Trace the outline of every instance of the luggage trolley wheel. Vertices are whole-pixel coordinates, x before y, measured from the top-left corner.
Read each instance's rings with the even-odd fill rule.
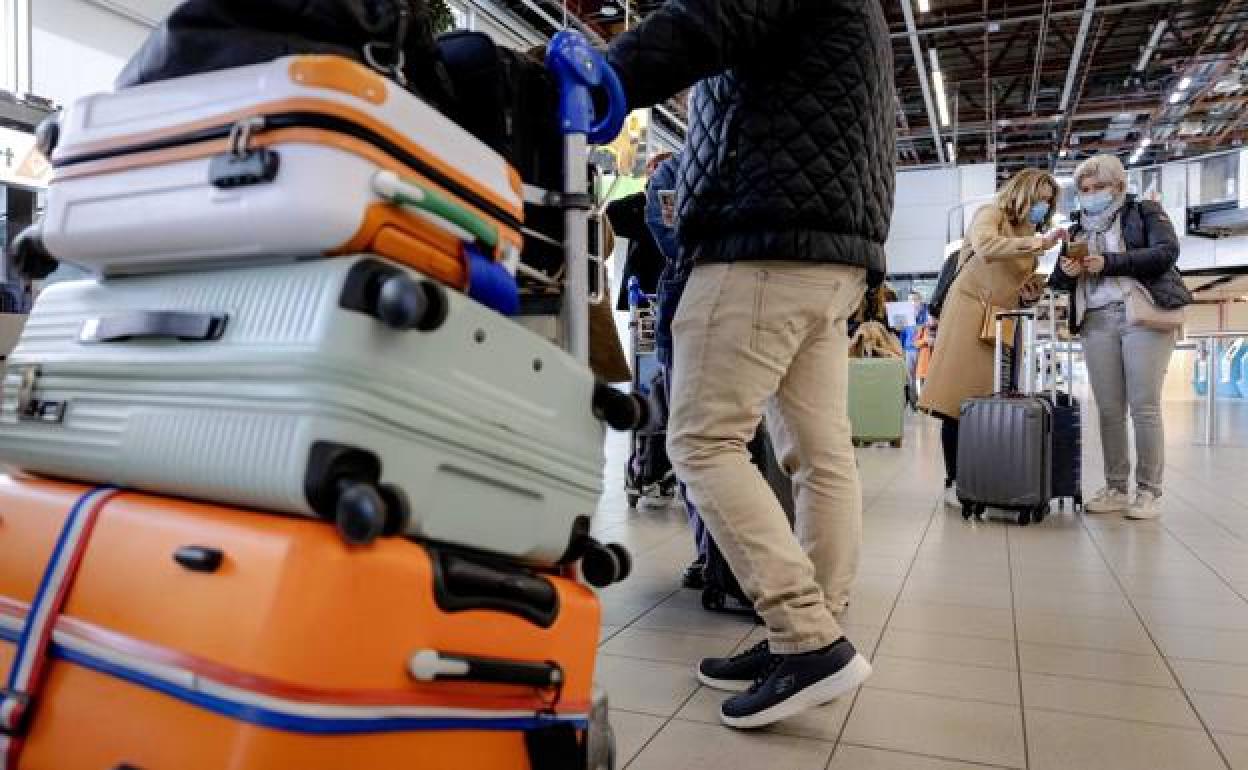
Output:
[[[701,603],[704,609],[711,611],[722,611],[726,606],[726,596],[725,592],[715,587],[708,586],[703,589],[701,597]]]
[[[630,509],[636,509],[640,501],[640,494],[631,491],[627,493],[627,502]]]

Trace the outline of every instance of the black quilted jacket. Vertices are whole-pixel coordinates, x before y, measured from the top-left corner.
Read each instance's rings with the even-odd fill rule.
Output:
[[[886,21],[877,0],[670,0],[637,27],[616,39],[608,57],[620,75],[632,107],[650,106],[697,82],[677,193],[680,239],[696,261],[787,260],[835,263],[866,267],[877,279],[887,268],[883,246],[892,214],[895,164],[895,108],[891,50]]]
[[[1140,201],[1130,195],[1120,214],[1124,252],[1105,254],[1106,265],[1102,274],[1134,277],[1149,292],[1157,306],[1166,309],[1176,309],[1191,303],[1193,299],[1176,266],[1180,251],[1180,243],[1169,217],[1161,205],[1152,201]],[[1050,277],[1050,286],[1071,292],[1072,311],[1069,319],[1072,332],[1076,332],[1079,314],[1074,306],[1078,296],[1076,279],[1066,274],[1056,265]],[[1076,213],[1071,231],[1072,238],[1083,231]]]

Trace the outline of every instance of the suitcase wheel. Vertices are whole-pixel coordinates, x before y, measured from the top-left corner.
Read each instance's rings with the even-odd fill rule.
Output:
[[[900,448],[904,445],[901,439],[897,439],[890,442],[890,446],[894,448]]]
[[[396,329],[418,329],[422,331],[435,331],[447,318],[448,304],[444,288],[430,281],[414,281],[403,274],[396,274],[385,280],[379,289],[375,313],[377,318],[390,327]]]
[[[581,560],[581,573],[589,584],[597,588],[603,588],[626,579],[631,571],[631,556],[621,545],[614,543],[605,545],[591,539]]]
[[[628,505],[630,509],[636,509],[638,504],[640,500],[640,496],[638,493],[629,491],[627,494],[627,499]]]
[[[1032,521],[1032,510],[1028,509],[1023,510],[1018,512],[1017,517],[1017,522],[1019,526],[1026,526]]]
[[[975,514],[975,509],[973,505],[969,503],[962,503],[962,518],[965,520],[970,520]]]
[[[396,505],[401,501],[395,498],[396,489],[391,485],[384,485],[380,488],[370,483],[347,481],[342,484],[335,509],[335,522],[337,530],[346,542],[352,545],[369,545],[382,534],[395,533],[403,529],[403,515]]]

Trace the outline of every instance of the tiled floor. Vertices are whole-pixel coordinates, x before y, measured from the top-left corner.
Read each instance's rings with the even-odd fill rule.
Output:
[[[697,594],[677,587],[692,552],[682,509],[628,510],[619,478],[627,442],[619,436],[611,441],[607,490],[595,528],[601,536],[628,545],[636,562],[632,578],[606,591],[599,679],[609,692],[621,766],[638,770],[690,768],[792,770],[946,770],[993,767],[1068,770],[1248,768],[1248,410],[1224,410],[1223,444],[1213,451],[1193,444],[1201,422],[1199,404],[1167,404],[1168,474],[1163,520],[1147,522],[1056,513],[1041,525],[1022,528],[996,521],[969,524],[937,502],[942,474],[937,430],[925,418],[911,418],[903,449],[871,448],[858,452],[866,502],[861,567],[846,624],[850,638],[874,661],[875,674],[859,692],[760,733],[735,732],[718,725],[719,694],[698,686],[691,665],[702,656],[728,654],[762,638],[750,622],[704,612]],[[1088,491],[1099,482],[1099,451],[1093,426],[1085,435]]]

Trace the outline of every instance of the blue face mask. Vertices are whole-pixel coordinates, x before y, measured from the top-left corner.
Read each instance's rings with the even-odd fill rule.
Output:
[[[1082,209],[1087,213],[1093,216],[1098,216],[1107,210],[1113,202],[1114,198],[1113,193],[1109,190],[1102,190],[1097,192],[1086,194],[1080,194],[1079,198]]]
[[[1044,222],[1048,215],[1050,207],[1048,202],[1041,201],[1032,204],[1029,213],[1029,221],[1034,225],[1039,226]]]

